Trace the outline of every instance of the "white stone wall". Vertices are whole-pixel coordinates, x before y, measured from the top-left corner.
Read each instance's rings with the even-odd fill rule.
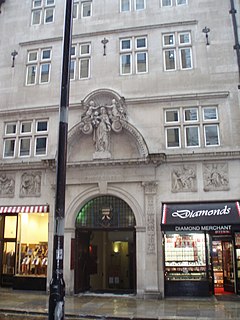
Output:
[[[86,19],[79,19],[73,22],[73,44],[91,41],[91,76],[89,80],[71,80],[70,93],[69,124],[69,136],[74,130],[74,134],[69,141],[66,198],[65,271],[66,291],[73,294],[74,288],[73,272],[70,268],[70,244],[75,235],[74,230],[76,215],[83,204],[89,199],[101,194],[110,194],[118,196],[127,202],[133,210],[136,218],[137,258],[137,292],[140,297],[149,294],[164,295],[163,276],[163,263],[160,224],[162,203],[166,202],[238,200],[240,190],[238,177],[240,156],[239,152],[240,142],[239,78],[231,16],[229,12],[230,2],[225,0],[197,0],[189,0],[188,7],[161,8],[159,0],[146,0],[147,8],[140,12],[119,13],[119,1],[103,0],[93,2],[93,17]],[[54,24],[34,26],[30,26],[31,8],[31,1],[7,0],[1,6],[0,23],[0,133],[3,137],[4,122],[40,118],[49,118],[48,147],[48,155],[42,158],[14,159],[9,160],[3,159],[3,139],[0,139],[0,174],[5,171],[15,178],[15,192],[10,201],[13,204],[41,204],[46,203],[50,204],[49,225],[49,256],[52,252],[53,221],[54,216],[55,172],[51,165],[56,158],[58,135],[58,109],[60,98],[63,24],[64,18],[64,1],[56,0],[55,20]],[[188,149],[166,149],[164,131],[164,109],[187,106],[200,106],[202,105],[218,105],[220,126],[220,139],[221,143],[219,147]],[[124,97],[129,124],[135,129],[134,134],[125,128],[120,134],[111,133],[111,158],[98,165],[93,160],[94,146],[92,136],[73,129],[79,126],[84,109],[82,102],[94,92],[104,95],[104,90],[110,91],[120,97]],[[192,39],[193,63],[193,70],[163,72],[162,33],[190,31]],[[144,36],[148,38],[148,73],[140,75],[119,76],[119,38]],[[51,82],[45,85],[25,86],[27,50],[52,47],[51,74]],[[42,171],[41,195],[37,198],[19,197],[20,178],[23,173],[29,171]],[[228,187],[206,190],[204,170],[206,164],[210,166],[214,163],[218,164],[220,171],[227,166]],[[177,167],[183,170],[183,166],[193,168],[196,174],[194,189],[186,190],[173,190],[172,172]],[[138,152],[142,141],[149,154],[165,154],[165,160],[161,163],[146,160],[146,156]],[[210,28],[209,37],[210,46],[206,45],[205,35],[201,30],[206,26]],[[108,40],[104,57],[101,41],[105,36]],[[157,183],[153,194],[147,190],[148,183]],[[15,49],[18,53],[13,68],[11,53]],[[1,205],[9,205],[9,198],[1,197]],[[51,276],[51,260],[48,269],[48,281]],[[236,0],[236,8],[239,13],[239,2]]]

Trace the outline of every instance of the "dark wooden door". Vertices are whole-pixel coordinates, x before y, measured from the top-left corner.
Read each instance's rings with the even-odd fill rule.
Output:
[[[88,231],[76,230],[76,235],[75,242],[76,240],[75,262],[75,293],[85,292],[85,291],[89,290],[90,286],[90,275],[88,266],[89,262],[89,254],[90,236],[90,232]]]

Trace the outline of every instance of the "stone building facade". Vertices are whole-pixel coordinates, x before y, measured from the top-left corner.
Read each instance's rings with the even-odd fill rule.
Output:
[[[79,1],[74,1],[69,114],[64,251],[64,276],[67,294],[90,291],[97,292],[133,292],[140,297],[162,297],[173,294],[176,280],[186,284],[192,294],[216,294],[218,277],[213,269],[215,258],[211,253],[219,244],[223,256],[229,251],[233,278],[223,279],[224,290],[240,291],[240,274],[238,270],[240,223],[236,220],[217,220],[224,207],[225,217],[238,208],[240,189],[238,173],[240,161],[239,59],[239,1],[217,1],[169,0],[101,0]],[[34,287],[48,291],[52,266],[55,190],[64,14],[64,1],[57,0],[7,1],[1,3],[0,24],[0,135],[0,196],[1,284],[28,289]],[[188,222],[188,217],[180,224],[168,223],[168,210],[165,221],[164,204],[166,208],[187,206],[189,212],[199,212],[194,216],[216,217],[215,221]],[[193,280],[205,280],[203,288],[196,288]],[[181,293],[187,295],[183,285]],[[203,242],[204,249],[198,246]]]

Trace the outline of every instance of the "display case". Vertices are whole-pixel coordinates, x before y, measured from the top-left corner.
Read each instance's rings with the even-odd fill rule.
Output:
[[[179,295],[202,296],[208,295],[209,291],[209,283],[207,277],[206,256],[205,239],[204,234],[180,234],[166,233],[164,240],[165,266],[165,295],[168,296]]]
[[[235,236],[236,255],[236,267],[237,283],[237,291],[239,295],[240,291],[240,233],[236,233]]]

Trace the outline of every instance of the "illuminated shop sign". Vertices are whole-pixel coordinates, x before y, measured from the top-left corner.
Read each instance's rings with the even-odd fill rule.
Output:
[[[176,231],[204,231],[225,232],[230,231],[232,225],[240,225],[240,207],[239,202],[221,202],[217,203],[196,203],[163,204],[162,221],[162,229],[171,227]]]

